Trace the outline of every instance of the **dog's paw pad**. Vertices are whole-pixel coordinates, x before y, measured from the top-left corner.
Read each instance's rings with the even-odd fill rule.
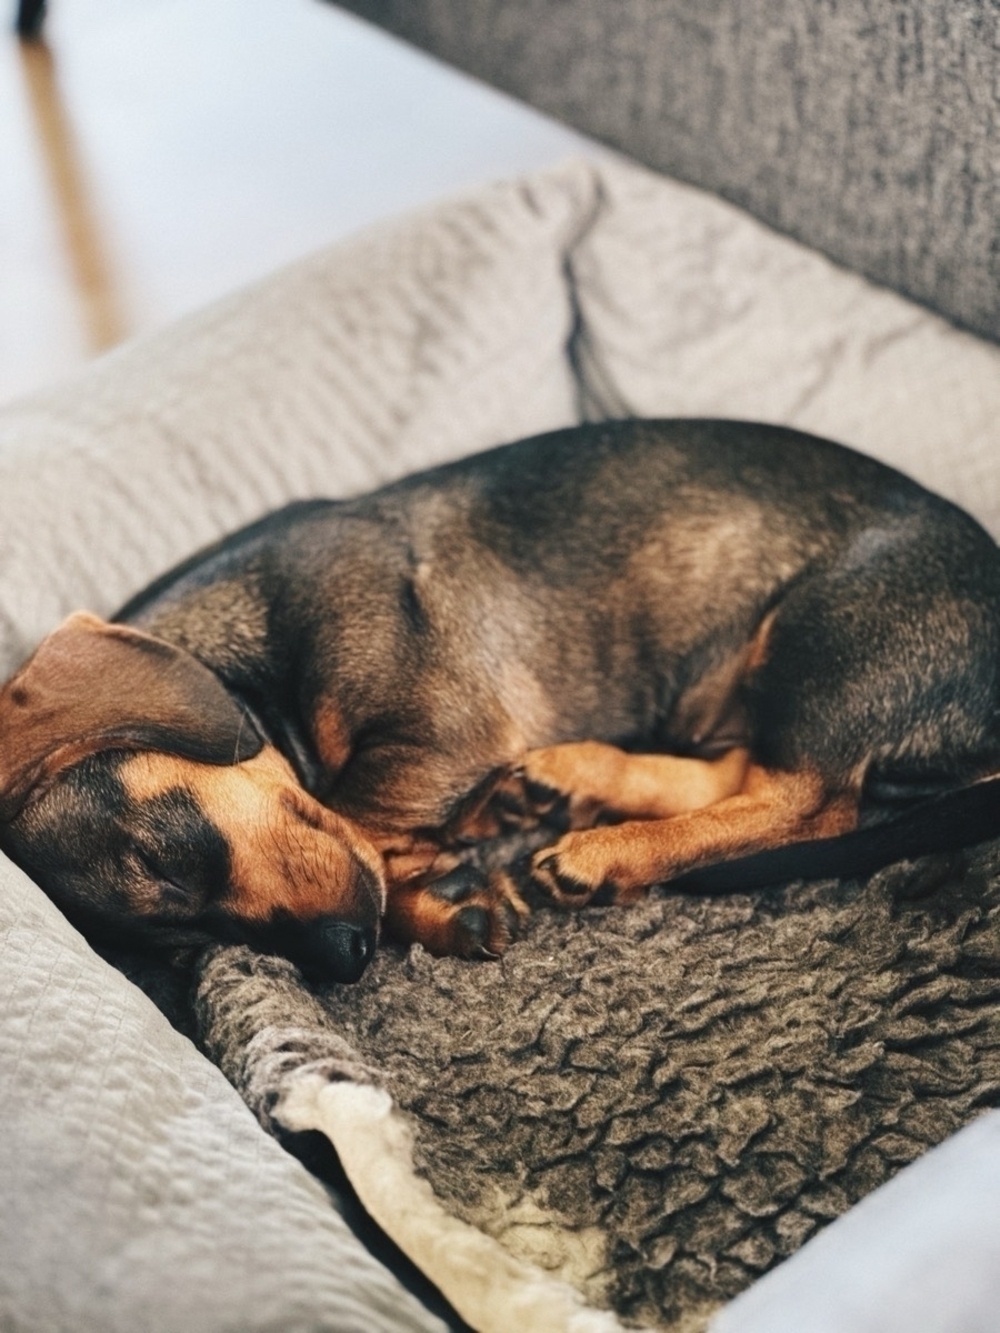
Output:
[[[444,909],[447,915],[443,923],[445,935],[434,951],[463,957],[494,960],[501,955],[516,936],[522,919],[530,913],[510,879],[502,873],[488,878],[473,867],[461,866],[444,877],[425,886],[424,892]]]
[[[447,903],[457,905],[467,901],[475,895],[488,891],[488,882],[485,876],[473,867],[461,865],[445,875],[428,883],[425,891],[434,898]]]
[[[494,898],[486,902],[478,901],[460,908],[453,921],[455,952],[465,957],[495,960],[501,956],[516,936],[520,923],[520,915],[506,898]]]
[[[493,932],[490,912],[482,905],[472,904],[463,907],[457,912],[452,922],[456,943],[463,956],[481,956],[484,952],[491,956],[498,956],[497,950],[490,949],[489,945]]]
[[[602,888],[602,882],[594,883],[590,882],[571,867],[571,859],[567,853],[556,850],[542,850],[533,859],[531,871],[533,881],[542,889],[551,900],[562,906],[579,907],[589,903]]]

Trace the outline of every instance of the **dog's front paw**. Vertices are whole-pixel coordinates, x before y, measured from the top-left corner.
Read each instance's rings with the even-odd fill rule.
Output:
[[[498,874],[489,879],[471,866],[460,866],[448,874],[416,887],[401,887],[390,893],[385,922],[392,934],[405,942],[419,942],[433,954],[468,958],[495,959],[501,955],[516,935],[521,920],[528,915],[528,909],[507,876]]]
[[[533,780],[524,767],[520,766],[503,772],[491,787],[487,796],[473,808],[465,812],[445,833],[445,845],[467,846],[490,841],[514,833],[528,832],[544,824],[562,831],[570,827],[566,797],[560,791]]]
[[[630,902],[641,896],[651,881],[637,867],[630,864],[622,834],[627,826],[612,826],[567,833],[554,846],[542,849],[533,856],[531,868],[532,879],[552,901],[563,907],[578,908],[592,902],[605,904]]]
[[[533,856],[531,867],[532,879],[552,901],[561,906],[571,908],[581,907],[589,903],[602,887],[603,879],[600,875],[595,878],[592,865],[581,863],[578,854],[574,855],[573,841],[575,835],[567,834],[554,847],[544,848]]]
[[[546,752],[540,751],[528,756],[524,763],[504,774],[492,791],[489,799],[462,828],[461,833],[470,842],[480,842],[514,832],[522,832],[543,826],[561,832],[591,826],[607,813],[601,802],[582,792],[569,791],[560,784],[561,775],[555,766],[547,762]]]
[[[495,958],[500,956],[514,937],[521,917],[528,910],[504,875],[490,880],[472,866],[463,865],[450,873],[427,884],[423,889],[434,909],[445,913],[445,945],[432,951],[463,957]]]

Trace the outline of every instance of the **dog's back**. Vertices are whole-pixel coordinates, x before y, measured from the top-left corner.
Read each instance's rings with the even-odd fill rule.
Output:
[[[463,687],[476,700],[484,676],[531,677],[540,723],[531,745],[588,737],[690,753],[710,753],[743,729],[769,765],[819,764],[840,782],[861,766],[885,785],[960,780],[996,763],[1000,749],[1000,560],[994,541],[966,514],[889,468],[846,448],[783,428],[727,422],[617,422],[567,430],[498,448],[404,480],[353,501],[295,506],[236,535],[122,612],[157,633],[198,624],[199,603],[235,581],[267,604],[271,641],[302,640],[304,621],[317,627],[310,652],[322,654],[341,694],[374,696],[391,712],[416,699],[423,708]],[[744,672],[747,648],[764,626],[752,678]],[[220,634],[215,614],[201,634]]]

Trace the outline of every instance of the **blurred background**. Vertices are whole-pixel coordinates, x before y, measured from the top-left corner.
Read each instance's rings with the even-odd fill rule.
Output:
[[[12,4],[0,40],[0,402],[44,385],[125,337],[151,329],[369,222],[491,179],[548,165],[592,148],[589,140],[332,6],[310,0],[51,0],[39,39],[26,41],[16,37]]]

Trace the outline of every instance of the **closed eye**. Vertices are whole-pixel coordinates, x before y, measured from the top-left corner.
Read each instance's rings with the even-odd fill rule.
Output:
[[[161,895],[161,900],[164,906],[190,907],[195,905],[194,896],[189,890],[171,880],[159,877],[157,881]]]
[[[192,910],[201,907],[201,895],[191,887],[182,883],[178,878],[164,872],[156,857],[147,850],[136,848],[133,853],[135,864],[141,878],[148,883],[155,893],[157,907]]]
[[[225,840],[204,814],[190,793],[177,788],[144,802],[138,807],[133,825],[136,851],[148,875],[161,890],[164,906],[198,912],[224,896],[228,888],[230,869],[229,851]]]

